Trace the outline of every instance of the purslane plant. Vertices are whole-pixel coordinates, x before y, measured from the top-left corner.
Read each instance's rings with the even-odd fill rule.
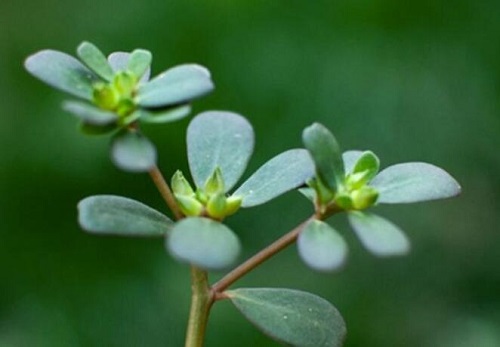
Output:
[[[238,187],[234,188],[243,174],[253,150],[254,134],[251,124],[241,115],[225,111],[204,112],[194,117],[187,129],[187,155],[192,183],[179,171],[174,172],[169,186],[156,164],[157,151],[154,145],[140,130],[141,122],[156,123],[171,122],[190,114],[190,102],[213,91],[213,83],[207,69],[194,64],[176,66],[149,80],[151,53],[140,48],[130,53],[114,52],[107,57],[93,44],[84,41],[77,49],[79,60],[61,52],[46,49],[28,57],[24,66],[33,76],[84,101],[66,101],[62,108],[80,118],[82,132],[89,134],[112,134],[111,157],[116,166],[126,171],[148,172],[173,215],[173,219],[143,203],[124,197],[109,195],[96,195],[84,199],[78,203],[78,222],[85,231],[96,234],[147,237],[164,237],[166,249],[175,259],[191,265],[191,306],[186,335],[185,347],[202,346],[210,308],[219,300],[229,299],[244,316],[264,333],[283,344],[302,347],[342,346],[346,333],[345,321],[335,307],[325,300],[313,294],[287,288],[247,288],[227,289],[239,279],[296,241],[299,255],[308,266],[317,271],[336,271],[346,262],[347,246],[341,234],[324,221],[341,212],[346,212],[351,226],[365,248],[376,256],[396,256],[409,252],[409,243],[404,233],[390,221],[365,210],[378,204],[408,203],[452,197],[460,193],[460,185],[444,170],[427,163],[404,163],[391,166],[379,172],[379,158],[370,151],[349,151],[342,153],[333,133],[317,122],[303,131],[304,149],[290,149],[271,158]],[[211,286],[208,281],[208,271],[226,270],[237,261],[241,245],[236,233],[225,223],[226,218],[243,209],[263,204],[296,188],[313,203],[314,213],[293,229],[232,270]]]

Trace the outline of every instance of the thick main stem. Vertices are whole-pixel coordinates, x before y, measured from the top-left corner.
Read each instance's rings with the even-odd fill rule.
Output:
[[[192,291],[190,312],[186,337],[185,347],[202,347],[203,345],[206,327],[211,306],[214,301],[213,295],[208,285],[207,272],[191,265],[191,285]]]
[[[295,241],[302,230],[306,225],[314,216],[311,217],[280,238],[250,258],[234,269],[212,286],[212,290],[216,298],[221,298],[222,292],[239,279],[258,266],[268,259],[287,247]]]

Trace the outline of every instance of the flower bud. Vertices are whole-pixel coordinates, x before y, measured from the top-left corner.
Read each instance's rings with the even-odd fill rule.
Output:
[[[94,86],[93,93],[93,100],[96,105],[101,108],[107,110],[114,110],[117,106],[120,100],[120,95],[115,89],[108,85],[101,83],[99,83]]]
[[[199,216],[203,213],[204,207],[195,197],[190,197],[185,195],[181,195],[175,194],[174,195],[179,206],[179,207],[184,215],[189,216]]]
[[[226,203],[225,216],[228,216],[233,214],[237,212],[241,206],[242,202],[242,197],[236,196],[231,196],[226,199]]]
[[[185,178],[183,174],[180,170],[177,170],[172,177],[171,182],[172,189],[174,194],[179,195],[190,196],[194,196],[194,192],[191,186],[187,180]]]
[[[212,174],[207,180],[205,184],[204,190],[207,195],[210,196],[222,193],[224,193],[224,182],[223,178],[222,173],[219,167],[217,167]]]
[[[221,193],[222,194],[218,194],[211,196],[207,204],[206,209],[208,214],[212,217],[217,219],[221,219],[225,217],[226,215],[226,199],[225,195]]]
[[[375,188],[368,186],[364,186],[357,190],[354,190],[351,194],[352,201],[354,209],[361,210],[365,209],[373,205],[376,201],[378,197],[378,192]]]

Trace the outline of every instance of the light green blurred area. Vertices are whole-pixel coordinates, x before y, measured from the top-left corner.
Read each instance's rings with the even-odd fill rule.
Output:
[[[255,152],[246,175],[276,153],[300,145],[300,130],[314,121],[321,121],[335,133],[344,149],[371,149],[380,156],[383,166],[406,161],[428,161],[446,169],[464,186],[459,199],[415,205],[379,207],[375,209],[405,229],[413,243],[411,255],[396,259],[376,259],[363,250],[340,215],[331,222],[344,233],[350,247],[350,261],[342,273],[327,275],[311,272],[301,263],[293,246],[241,281],[241,286],[297,287],[320,295],[338,306],[348,325],[347,347],[360,346],[458,346],[491,347],[500,345],[500,229],[500,26],[498,1],[297,1],[134,1],[128,0],[103,2],[47,0],[1,0],[0,7],[0,341],[1,347],[48,346],[182,346],[189,303],[189,269],[167,257],[161,241],[97,237],[81,233],[76,222],[76,202],[89,195],[105,193],[129,196],[164,210],[163,203],[146,175],[132,175],[117,171],[108,158],[108,139],[85,137],[76,131],[76,120],[62,111],[59,104],[66,98],[28,75],[21,66],[25,56],[48,47],[71,53],[82,40],[92,41],[106,52],[142,47],[154,52],[153,74],[176,64],[195,61],[211,69],[217,91],[194,105],[196,112],[211,109],[233,110],[248,117],[257,132]],[[311,207],[298,193],[291,193],[267,205],[246,210],[227,220],[241,237],[245,258],[281,235],[311,213]],[[213,308],[206,346],[277,346],[246,322],[228,302]],[[178,168],[187,172],[184,135],[188,119],[178,123],[144,128],[160,150],[160,167],[169,176]]]

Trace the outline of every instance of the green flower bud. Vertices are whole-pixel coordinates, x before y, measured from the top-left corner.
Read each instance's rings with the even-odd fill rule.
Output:
[[[130,98],[132,95],[137,82],[137,78],[132,74],[126,71],[124,71],[115,75],[113,82],[114,89],[119,93],[122,98]]]
[[[103,83],[98,83],[94,85],[93,96],[93,102],[99,107],[106,110],[114,110],[117,106],[120,100],[120,95],[115,89],[110,86]]]
[[[191,186],[187,180],[185,178],[183,174],[180,170],[177,170],[172,177],[171,182],[171,186],[174,194],[177,195],[181,195],[193,197],[194,196],[194,192]]]
[[[317,202],[321,205],[326,205],[330,202],[331,202],[334,197],[334,192],[331,191],[326,185],[322,183],[321,179],[319,177],[315,177],[307,182],[308,185],[315,190],[317,199],[320,200]]]
[[[180,195],[174,194],[175,197],[179,206],[179,207],[184,215],[189,216],[199,216],[203,213],[204,209],[204,206],[194,197],[192,197],[184,195]]]
[[[367,183],[370,177],[370,171],[366,170],[365,171],[353,173],[348,175],[346,179],[346,186],[351,190],[359,189]]]
[[[224,193],[224,182],[223,178],[222,173],[219,167],[217,167],[212,174],[207,180],[205,184],[204,190],[207,195],[209,196],[217,194]]]
[[[231,196],[226,199],[226,206],[225,215],[228,216],[233,214],[237,212],[241,206],[242,202],[242,197],[235,196]]]
[[[196,199],[202,203],[203,204],[207,204],[208,200],[208,198],[207,194],[200,189],[197,189],[195,193]]]
[[[121,116],[124,117],[131,115],[136,108],[136,106],[132,100],[130,99],[121,99],[116,109],[116,113]],[[128,122],[127,124],[131,123],[130,122],[128,117],[125,119],[125,118],[123,119],[129,121]]]
[[[209,216],[217,219],[221,219],[225,217],[226,215],[226,199],[225,195],[223,193],[219,194],[216,194],[211,196],[207,204],[206,209]]]
[[[341,194],[337,194],[334,200],[336,205],[340,207],[345,210],[349,210],[352,209],[353,205],[353,202],[350,195],[346,193],[339,193]]]
[[[354,209],[361,210],[365,209],[373,205],[376,201],[378,197],[378,192],[375,188],[368,186],[364,186],[359,189],[351,192],[351,196],[353,204]]]

